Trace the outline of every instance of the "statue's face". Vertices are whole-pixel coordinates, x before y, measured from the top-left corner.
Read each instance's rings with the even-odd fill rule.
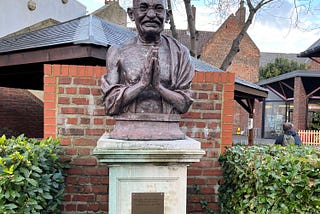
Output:
[[[160,35],[160,34],[163,30],[164,26],[164,22],[166,18],[167,14],[167,10],[165,8],[165,0],[134,0],[133,3],[133,13],[131,19],[134,20],[138,31],[141,36],[146,37],[154,35]]]

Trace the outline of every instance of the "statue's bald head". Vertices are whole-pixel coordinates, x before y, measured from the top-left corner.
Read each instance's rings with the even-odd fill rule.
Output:
[[[128,8],[127,12],[130,19],[135,22],[139,35],[142,40],[153,42],[153,41],[157,41],[160,39],[160,35],[164,28],[165,22],[168,22],[172,13],[171,14],[171,10],[166,9],[166,0],[133,0],[133,8]]]
[[[137,7],[141,2],[145,2],[150,3],[154,1],[155,0],[133,0],[132,4],[133,2],[133,7]],[[165,0],[161,0],[162,4],[163,4],[164,8],[167,8],[167,1]]]

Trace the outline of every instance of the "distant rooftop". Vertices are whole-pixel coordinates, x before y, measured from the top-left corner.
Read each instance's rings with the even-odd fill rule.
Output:
[[[209,31],[197,31],[197,54],[200,55],[203,49],[208,43],[211,38],[213,38],[215,32]],[[183,44],[189,49],[191,48],[190,38],[190,34],[188,30],[177,30],[178,38],[179,41]],[[170,29],[165,29],[163,33],[164,34],[168,35],[172,35],[172,33]]]
[[[265,66],[269,63],[274,62],[275,59],[278,58],[285,58],[291,61],[295,61],[302,64],[307,63],[308,60],[309,62],[309,59],[299,58],[296,53],[276,53],[264,52],[260,52],[260,56],[259,67],[264,66]]]

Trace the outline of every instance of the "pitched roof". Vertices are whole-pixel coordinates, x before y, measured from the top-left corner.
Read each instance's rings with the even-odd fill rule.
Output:
[[[296,76],[303,77],[320,77],[320,71],[318,70],[294,70],[296,71],[287,72],[289,73],[282,74],[278,76],[267,79],[262,80],[257,83],[257,84],[261,86],[276,82],[277,82],[291,78],[298,77]]]
[[[76,44],[92,44],[105,46],[117,44],[120,44],[136,35],[135,33],[128,29],[101,19],[93,15],[88,15],[56,25],[12,37],[0,39],[0,53],[6,53],[14,51],[59,45],[71,43]]]
[[[318,40],[314,43],[306,50],[298,54],[298,57],[320,57],[320,39]]]
[[[200,71],[217,72],[223,72],[225,71],[221,70],[218,68],[214,66],[203,61],[197,59],[193,57],[191,57],[191,59],[196,70]]]
[[[249,82],[238,77],[236,77],[235,80],[235,82],[240,84],[243,85],[248,86],[246,87],[257,89],[265,92],[269,91],[267,89],[260,86],[256,84]]]
[[[320,95],[319,85],[320,75],[320,71],[318,70],[296,70],[291,72],[280,75],[279,76],[259,81],[257,84],[261,86],[266,87],[278,96],[282,98],[284,100],[290,100],[294,99],[294,94],[292,88],[294,88],[294,86],[295,80],[294,82],[295,77],[300,77],[303,85],[303,87],[306,93],[310,99],[314,99],[312,98],[318,99]]]

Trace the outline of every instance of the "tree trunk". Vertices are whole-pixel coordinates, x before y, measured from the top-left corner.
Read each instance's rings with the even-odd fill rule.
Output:
[[[195,24],[195,20],[194,16],[192,12],[191,1],[189,0],[184,0],[185,7],[186,11],[188,24],[188,28],[190,33],[190,43],[191,41],[190,55],[194,57],[197,57],[197,53],[196,34]]]
[[[173,13],[170,17],[170,23],[169,21],[170,27],[170,29],[173,37],[178,40],[178,38],[179,40],[178,35],[174,21]],[[167,0],[168,10],[169,10],[173,11],[172,10],[171,0]]]

